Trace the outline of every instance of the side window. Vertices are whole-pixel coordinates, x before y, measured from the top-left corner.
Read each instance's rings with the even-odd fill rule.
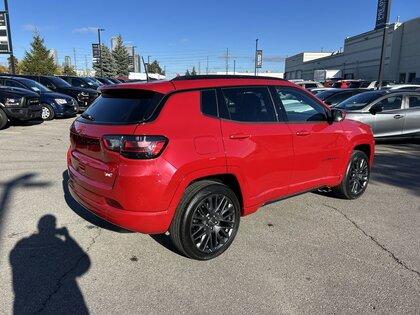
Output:
[[[75,78],[71,78],[71,84],[76,87],[84,87],[85,85],[83,81],[79,79]]]
[[[20,83],[13,80],[7,80],[6,78],[5,82],[5,86],[13,87],[26,88],[25,86]]]
[[[325,122],[327,119],[326,108],[317,102],[309,96],[300,91],[293,89],[289,88],[285,88],[277,87],[276,90],[286,113],[287,117],[290,122]]]
[[[401,108],[402,102],[402,97],[401,95],[398,95],[394,96],[388,97],[377,103],[382,106],[383,106],[383,111],[392,110],[396,110]]]
[[[210,116],[217,117],[218,117],[217,110],[217,101],[216,90],[205,90],[201,91],[201,109],[202,113]]]
[[[271,96],[267,87],[241,87],[239,88],[226,88],[222,89],[222,94],[225,101],[225,105],[227,108],[228,117],[224,118],[242,122],[277,122],[277,116],[272,101]]]
[[[53,83],[48,80],[48,79],[41,77],[40,76],[39,82],[43,85],[49,88],[55,89],[56,88]]]
[[[410,96],[409,99],[409,108],[414,108],[419,107],[420,109],[420,96]]]

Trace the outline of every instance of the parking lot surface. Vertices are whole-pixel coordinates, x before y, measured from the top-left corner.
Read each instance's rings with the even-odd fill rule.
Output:
[[[69,129],[72,118],[29,125],[12,126],[0,132],[0,314],[27,313],[158,314],[216,313],[221,314],[353,314],[361,313],[420,314],[420,139],[383,141],[378,142],[371,181],[365,194],[359,200],[349,201],[318,193],[308,193],[263,207],[255,214],[242,218],[237,238],[228,251],[214,260],[203,262],[187,259],[176,252],[167,236],[152,236],[129,232],[102,221],[75,203],[67,191],[66,153],[69,142]]]

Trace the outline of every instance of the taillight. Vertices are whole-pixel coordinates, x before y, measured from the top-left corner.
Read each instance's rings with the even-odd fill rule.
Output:
[[[163,151],[165,147],[168,142],[168,139],[162,136],[154,136],[112,135],[106,135],[102,138],[105,148],[111,151],[119,152],[123,156],[127,158],[134,159],[151,159],[155,158],[160,155]]]

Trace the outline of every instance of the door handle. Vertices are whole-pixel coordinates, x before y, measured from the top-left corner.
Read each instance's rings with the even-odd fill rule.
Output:
[[[400,119],[404,117],[404,115],[401,115],[397,114],[399,115],[394,115],[393,118],[396,119]]]
[[[250,135],[246,134],[232,134],[234,135],[230,135],[229,138],[233,140],[235,140],[246,139],[250,137]]]
[[[298,136],[306,136],[310,135],[310,132],[306,130],[299,130],[301,131],[297,131],[296,134]]]

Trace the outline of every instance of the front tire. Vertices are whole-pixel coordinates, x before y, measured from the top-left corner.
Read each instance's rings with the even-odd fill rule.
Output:
[[[216,257],[223,253],[232,243],[239,227],[240,217],[240,205],[237,197],[233,191],[225,185],[214,181],[205,180],[191,184],[186,190],[177,208],[171,225],[169,231],[174,244],[185,256],[199,260],[208,260]]]
[[[46,104],[42,104],[41,106],[42,110],[41,117],[43,120],[52,120],[54,118],[55,114],[53,109],[50,105]]]
[[[333,192],[338,196],[345,199],[355,199],[360,197],[365,191],[369,182],[370,174],[369,157],[363,152],[358,150],[354,150],[352,154],[346,170],[345,176],[339,186],[333,188]]]
[[[4,128],[7,124],[8,120],[6,113],[1,109],[0,110],[0,130]]]

